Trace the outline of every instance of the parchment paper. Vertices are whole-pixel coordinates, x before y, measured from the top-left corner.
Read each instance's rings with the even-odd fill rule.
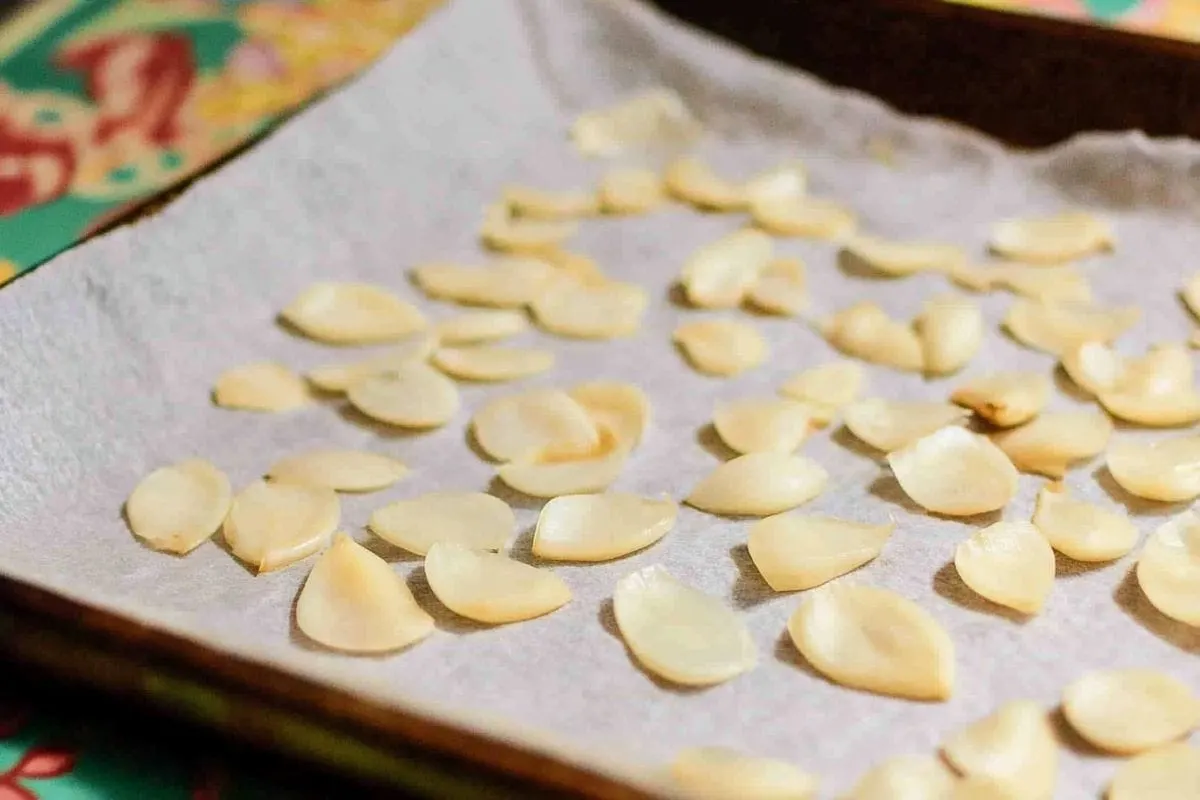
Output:
[[[572,604],[545,619],[486,629],[456,620],[428,595],[418,561],[380,543],[361,527],[374,507],[433,489],[492,489],[517,507],[520,531],[512,552],[526,559],[539,503],[507,494],[464,439],[464,423],[485,400],[532,385],[561,385],[602,376],[643,385],[654,403],[654,426],[615,488],[681,498],[719,459],[698,436],[718,399],[772,393],[789,375],[835,356],[820,339],[795,321],[756,319],[773,346],[768,364],[733,381],[705,378],[688,369],[669,343],[676,323],[701,316],[665,299],[684,257],[743,220],[674,208],[645,218],[590,221],[573,245],[617,276],[643,283],[656,300],[638,336],[613,343],[570,342],[532,333],[524,337],[558,353],[554,372],[516,385],[464,387],[465,407],[455,423],[425,436],[383,432],[353,423],[335,403],[281,416],[214,409],[208,394],[219,372],[250,360],[277,359],[300,369],[355,356],[294,338],[273,323],[276,312],[313,279],[370,279],[415,298],[404,269],[431,258],[482,259],[475,242],[482,209],[508,181],[563,188],[583,186],[604,170],[575,156],[564,134],[574,115],[640,88],[664,83],[681,91],[713,132],[704,152],[726,174],[745,175],[798,155],[811,167],[813,193],[849,202],[869,232],[955,241],[981,254],[989,223],[1003,216],[1086,205],[1111,217],[1120,240],[1116,254],[1084,266],[1101,302],[1138,302],[1145,319],[1126,339],[1131,349],[1188,336],[1193,324],[1174,296],[1200,248],[1196,214],[1200,147],[1186,142],[1151,142],[1140,136],[1088,137],[1038,155],[1020,155],[948,125],[904,118],[866,98],[837,91],[692,32],[634,3],[575,0],[455,0],[360,80],[311,109],[149,220],[76,248],[0,294],[0,570],[270,665],[315,677],[383,703],[420,708],[523,736],[634,775],[688,745],[725,745],[793,760],[824,777],[824,797],[845,790],[868,765],[889,755],[931,751],[947,733],[1018,697],[1055,705],[1062,687],[1086,668],[1153,664],[1200,687],[1200,635],[1155,613],[1128,576],[1133,557],[1091,569],[1064,564],[1046,613],[1024,623],[972,598],[948,566],[956,542],[990,519],[951,521],[914,513],[886,469],[835,429],[816,436],[803,449],[832,472],[831,489],[803,510],[874,522],[895,518],[899,528],[880,559],[846,579],[888,587],[920,603],[948,627],[958,648],[959,688],[950,703],[925,705],[837,688],[801,664],[783,630],[800,597],[770,593],[746,557],[748,524],[683,509],[675,532],[647,551],[605,566],[555,566],[576,594]],[[344,499],[342,526],[396,564],[440,626],[428,641],[392,657],[358,659],[320,652],[292,628],[291,605],[312,561],[256,578],[213,541],[184,559],[151,552],[134,541],[121,520],[120,505],[136,482],[153,468],[190,456],[208,456],[244,486],[282,454],[317,445],[372,448],[411,464],[414,476],[385,493]],[[670,690],[635,667],[615,632],[608,600],[617,578],[653,562],[739,608],[762,656],[757,670],[704,692]],[[788,242],[780,250],[805,256],[817,305],[828,311],[866,297],[907,318],[944,282],[934,276],[878,282],[840,273],[832,245]],[[1098,461],[1069,475],[1072,490],[1109,508],[1129,507],[1144,534],[1180,508],[1139,503],[1116,489]],[[1116,763],[1069,748],[1064,751],[1059,797],[1095,797]],[[1050,371],[1054,361],[994,333],[964,375],[1007,366]],[[870,369],[870,393],[899,398],[943,398],[955,382]],[[1021,494],[1002,516],[1027,520],[1040,480],[1023,476]],[[871,137],[889,141],[897,159],[892,168],[865,155]],[[997,293],[982,301],[995,328],[1010,299]],[[421,301],[435,318],[455,311]],[[1076,403],[1059,392],[1054,408]]]

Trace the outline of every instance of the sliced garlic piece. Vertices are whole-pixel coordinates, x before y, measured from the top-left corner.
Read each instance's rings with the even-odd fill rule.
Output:
[[[875,767],[863,776],[849,793],[840,800],[945,800],[957,781],[956,776],[935,757],[907,755],[890,758]]]
[[[719,403],[714,413],[713,424],[722,441],[731,449],[739,453],[766,452],[791,453],[806,439],[811,429],[811,415],[804,405],[793,400],[768,398],[752,398],[728,402]]]
[[[746,301],[761,311],[782,316],[795,316],[807,308],[809,301],[803,262],[797,258],[784,257],[772,260],[746,292]]]
[[[559,247],[578,231],[578,222],[574,220],[548,220],[514,216],[507,203],[499,203],[486,208],[479,238],[485,246],[495,251],[516,255],[535,255],[546,250]]]
[[[221,525],[230,507],[232,496],[229,480],[217,467],[202,459],[190,459],[154,470],[139,482],[126,501],[125,514],[134,535],[155,549],[178,554],[186,554],[211,537]]]
[[[830,424],[842,407],[852,402],[859,396],[866,379],[865,371],[860,364],[850,361],[838,361],[811,368],[792,377],[780,389],[781,394],[806,404],[812,412],[814,422],[821,425]]]
[[[1085,341],[1111,342],[1139,321],[1142,312],[1136,307],[1105,308],[1056,300],[1033,300],[1018,297],[1011,306],[1002,324],[1015,339],[1026,346],[1058,356]]]
[[[812,588],[859,568],[880,555],[894,528],[895,524],[869,525],[825,517],[794,514],[779,514],[753,523],[748,534],[748,547],[751,558],[768,585],[776,591],[792,591]]]
[[[443,372],[458,379],[482,382],[496,382],[516,380],[545,372],[553,367],[555,362],[554,354],[547,350],[489,345],[472,345],[459,347],[439,347],[432,356],[431,363]]]
[[[555,286],[561,278],[572,279],[575,283],[586,286],[600,286],[606,284],[609,280],[597,263],[589,256],[561,249],[552,249],[538,254],[538,258],[555,267],[556,273],[554,279],[549,282],[548,286]]]
[[[223,526],[223,537],[235,556],[255,568],[261,573],[285,567],[319,550],[327,541],[337,527],[340,517],[340,503],[332,489],[259,481],[252,484],[234,497]]]
[[[843,420],[846,427],[853,435],[870,446],[885,452],[896,450],[944,427],[961,423],[968,417],[970,412],[956,406],[945,403],[918,401],[892,401],[880,398],[869,398],[849,405],[843,410]]]
[[[873,271],[892,276],[906,276],[922,272],[933,272],[952,273],[964,264],[966,255],[962,248],[954,245],[925,241],[897,241],[862,235],[851,238],[845,245],[845,252]]]
[[[522,312],[505,309],[485,309],[469,311],[447,318],[438,322],[435,327],[437,342],[443,345],[471,344],[499,340],[519,334],[528,328],[528,320]]]
[[[1200,420],[1200,393],[1190,387],[1165,393],[1146,393],[1122,389],[1099,393],[1098,399],[1103,407],[1115,418],[1139,425],[1151,427],[1178,427],[1189,426]]]
[[[765,516],[780,513],[805,503],[817,496],[825,488],[829,475],[821,466],[806,457],[772,452],[763,452],[742,455],[720,465],[700,481],[685,500],[689,505],[709,513],[728,515]]]
[[[863,301],[836,313],[826,324],[824,330],[825,337],[830,344],[846,354],[870,362],[908,371],[921,371],[925,365],[921,340],[910,325],[891,320],[879,306],[871,302]]]
[[[1177,502],[1191,500],[1200,495],[1200,436],[1188,435],[1151,442],[1124,440],[1113,443],[1107,454],[1107,467],[1114,480],[1126,491],[1139,497],[1164,502]]]
[[[1147,540],[1138,560],[1136,574],[1140,587],[1152,604],[1166,616],[1190,626],[1200,626],[1200,517],[1189,510],[1169,520],[1158,528]]]
[[[500,550],[512,535],[516,524],[513,512],[506,503],[496,497],[478,492],[444,491],[428,493],[414,498],[394,502],[371,513],[368,526],[373,532],[389,543],[418,555],[425,555],[435,543],[452,542],[474,550]]]
[[[1106,800],[1192,800],[1200,789],[1200,748],[1181,743],[1175,743],[1138,755],[1120,766],[1109,786]]]
[[[807,597],[788,622],[788,633],[799,651],[816,670],[838,684],[875,693],[921,700],[946,700],[952,695],[955,678],[954,645],[945,629],[930,615],[914,603],[890,591],[876,587],[834,584],[820,588]]]
[[[563,391],[548,389],[536,389],[528,392],[499,398],[487,404],[474,415],[471,424],[476,442],[488,455],[499,461],[513,461],[531,458],[551,452],[564,456],[584,456],[594,451],[601,443],[597,427],[586,408]]]
[[[1015,294],[1036,300],[1064,301],[1069,303],[1090,304],[1093,300],[1092,292],[1084,275],[1072,266],[1063,266],[1050,270],[1040,267],[1013,263],[992,265],[986,268],[988,283],[1007,289]]]
[[[757,227],[773,235],[822,239],[840,239],[852,234],[857,224],[856,217],[850,209],[833,201],[802,196],[794,197],[768,197],[754,201],[750,207],[751,218]]]
[[[980,775],[966,777],[956,781],[947,795],[939,800],[1025,800],[1025,795],[1015,792],[1007,782]]]
[[[766,341],[756,328],[744,322],[734,320],[710,319],[681,324],[674,332],[673,340],[683,351],[691,365],[700,372],[716,377],[732,377],[760,365],[766,360],[768,349]]]
[[[946,375],[956,372],[965,366],[977,353],[983,341],[984,323],[982,312],[978,304],[955,295],[939,295],[927,302],[922,312],[913,323],[922,345],[924,370],[933,375]]]
[[[1005,219],[995,224],[992,229],[989,244],[992,251],[1006,258],[1032,264],[1057,264],[1077,260],[1101,251],[1112,249],[1114,241],[1112,231],[1104,220],[1084,212],[1065,212],[1041,217]]]
[[[424,328],[426,323],[420,312],[413,306],[380,287],[358,283],[321,282],[312,285],[298,296],[281,314],[282,318],[306,336],[329,344],[354,345],[375,344],[396,341]]]
[[[763,172],[745,183],[744,192],[749,202],[777,200],[802,197],[807,193],[807,171],[803,163],[796,159]]]
[[[516,561],[499,553],[472,550],[456,542],[441,541],[433,544],[425,555],[424,570],[431,590],[441,603],[458,615],[477,621],[492,624],[517,622],[545,615],[561,607],[571,599],[571,593],[565,582],[553,572]]]
[[[235,409],[268,412],[290,411],[309,404],[312,399],[304,380],[283,365],[271,362],[257,362],[227,370],[218,377],[213,393],[213,400],[219,406]]]
[[[1089,459],[1105,450],[1113,429],[1112,421],[1105,415],[1094,411],[1046,412],[1025,425],[993,434],[992,439],[1009,457],[1018,469],[1060,479],[1073,462]]]
[[[599,425],[600,443],[594,451],[584,456],[567,457],[557,453],[514,460],[497,468],[497,476],[511,488],[534,497],[551,498],[565,495],[598,492],[607,489],[618,477],[628,457],[629,448],[610,431]]]
[[[400,480],[408,474],[408,468],[401,462],[380,454],[351,450],[315,450],[278,460],[266,473],[274,481],[305,486],[322,487],[344,492],[371,492],[385,488]]]
[[[941,429],[887,455],[887,460],[903,491],[919,505],[932,512],[954,516],[970,516],[1000,509],[1014,497],[1018,484],[1018,472],[1006,455],[986,438],[959,427],[950,426]]]
[[[1200,724],[1200,699],[1187,684],[1161,672],[1149,669],[1115,669],[1086,673],[1063,690],[1062,713],[1074,730],[1092,745],[1107,752],[1130,755],[1168,744],[1184,737]]]
[[[986,599],[1026,614],[1040,613],[1053,586],[1056,566],[1053,550],[1043,535],[1031,523],[1001,521],[978,531],[956,547],[954,566],[965,585]]]
[[[599,204],[596,194],[583,191],[553,191],[524,186],[514,186],[505,187],[503,194],[503,201],[512,213],[519,217],[548,220],[565,220],[583,217],[593,216],[599,212]]]
[[[692,305],[703,308],[736,308],[772,260],[773,244],[769,237],[758,231],[748,229],[736,231],[698,249],[684,264],[681,274],[681,284],[688,300]]]
[[[423,362],[410,362],[392,371],[372,376],[351,385],[347,391],[347,400],[364,415],[381,422],[406,428],[431,428],[443,425],[455,416],[460,406],[458,390],[452,381]]]
[[[950,398],[952,402],[969,408],[988,422],[1001,427],[1014,427],[1030,420],[1041,412],[1049,400],[1051,389],[1050,379],[1044,375],[1026,372],[997,372],[973,378],[954,390]]]
[[[646,291],[638,285],[608,280],[600,285],[587,285],[574,280],[565,279],[556,282],[532,302],[531,309],[540,327],[547,331],[563,336],[588,339],[609,339],[633,335],[637,331],[649,301]]]
[[[617,583],[613,597],[613,610],[619,630],[633,656],[647,670],[670,682],[693,686],[703,686],[721,683],[753,668],[757,662],[756,648],[745,625],[739,616],[718,599],[680,582],[662,567],[654,565],[629,574]]]
[[[678,508],[669,498],[655,499],[624,493],[599,494],[563,496],[552,499],[543,507],[536,526],[532,548],[534,556],[550,560],[588,562],[606,561],[622,557],[652,545],[674,528]]]
[[[671,773],[677,785],[691,796],[708,800],[811,800],[816,797],[818,782],[815,778],[789,763],[773,759],[745,755],[736,751],[715,747],[701,747],[685,750],[678,754],[671,766]]]
[[[1040,489],[1032,522],[1055,550],[1072,559],[1083,562],[1100,562],[1113,560],[1128,554],[1138,542],[1138,530],[1127,517],[1071,497],[1062,484],[1052,483]]]
[[[1129,361],[1127,369],[1114,389],[1152,395],[1170,395],[1192,387],[1194,371],[1191,355],[1186,346],[1180,343],[1152,345],[1144,356]]]
[[[607,428],[624,447],[631,449],[640,443],[650,422],[651,410],[650,403],[644,392],[635,385],[611,381],[594,381],[577,385],[568,391],[568,395],[583,407],[597,427]]]
[[[467,304],[511,308],[517,308],[527,305],[537,297],[554,281],[561,277],[554,266],[541,258],[500,258],[487,266],[472,266],[449,263],[430,263],[415,267],[412,272],[415,281],[426,294],[433,298]]]
[[[578,151],[585,156],[600,157],[614,157],[630,151],[681,147],[694,141],[702,132],[702,127],[677,93],[667,88],[652,88],[623,99],[607,107],[588,111],[580,115],[571,126],[570,135]]]
[[[352,384],[374,375],[397,370],[409,362],[427,360],[438,344],[438,337],[428,333],[421,333],[376,357],[348,364],[330,365],[311,370],[306,376],[310,384],[322,391],[333,393],[345,393]]]
[[[682,157],[671,163],[664,174],[664,184],[668,193],[677,200],[690,204],[701,210],[716,211],[734,211],[746,209],[748,202],[744,187],[721,178],[705,163],[693,157]]]
[[[337,534],[329,549],[322,554],[309,574],[298,596],[295,610],[297,627],[309,638],[327,647],[350,653],[381,653],[404,648],[426,637],[434,628],[433,619],[421,609],[402,578],[382,559],[344,534]]]
[[[666,192],[661,176],[650,170],[631,168],[617,168],[604,175],[599,188],[599,196],[601,208],[605,213],[620,215],[632,215],[650,212],[660,207],[666,200]]]
[[[1197,272],[1186,282],[1180,291],[1180,296],[1190,312],[1200,320],[1200,272]]]
[[[1083,341],[1066,348],[1061,355],[1061,366],[1074,383],[1087,393],[1094,395],[1111,390],[1123,381],[1128,371],[1128,360],[1116,352],[1108,343],[1096,341]]]
[[[1048,800],[1053,797],[1057,778],[1059,745],[1048,715],[1044,709],[1032,701],[1018,700],[1005,703],[992,714],[949,736],[941,745],[942,754],[955,770],[967,777],[988,777],[1003,783],[1017,797],[1032,800]]]

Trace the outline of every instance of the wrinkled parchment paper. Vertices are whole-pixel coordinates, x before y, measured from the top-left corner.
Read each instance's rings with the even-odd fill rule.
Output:
[[[576,113],[659,83],[677,88],[713,131],[704,153],[726,175],[747,175],[796,155],[808,162],[813,193],[845,201],[859,211],[863,228],[881,235],[949,240],[981,251],[989,222],[1006,215],[1085,205],[1109,216],[1120,239],[1117,253],[1084,265],[1102,303],[1137,302],[1145,319],[1125,340],[1132,349],[1186,337],[1194,325],[1173,295],[1200,253],[1200,145],[1127,136],[1086,137],[1053,151],[1023,156],[944,124],[906,119],[863,97],[840,92],[682,28],[635,3],[576,0],[456,0],[360,80],[302,115],[153,218],[85,244],[0,293],[0,570],[66,595],[391,705],[417,708],[522,737],[633,776],[689,745],[725,745],[793,760],[824,777],[824,797],[845,790],[868,765],[889,755],[931,751],[944,735],[1010,699],[1029,697],[1053,707],[1063,686],[1087,668],[1154,664],[1200,687],[1200,635],[1156,614],[1128,576],[1133,557],[1091,569],[1064,564],[1046,613],[1022,622],[972,598],[948,565],[956,542],[990,519],[955,521],[915,514],[884,467],[835,429],[816,436],[803,449],[832,472],[831,489],[803,510],[872,522],[895,518],[899,528],[880,559],[845,580],[885,586],[921,603],[949,628],[958,647],[958,690],[947,704],[910,703],[837,688],[802,665],[783,630],[800,597],[769,592],[743,547],[749,523],[682,510],[676,531],[647,551],[605,566],[556,566],[576,595],[571,605],[546,618],[506,627],[480,628],[455,619],[429,596],[418,563],[363,530],[371,509],[433,489],[485,489],[494,471],[469,450],[464,423],[485,400],[523,388],[603,377],[637,382],[653,398],[655,422],[615,488],[678,497],[719,462],[708,439],[698,436],[717,400],[772,393],[789,375],[834,356],[819,338],[794,320],[756,319],[773,346],[768,364],[732,381],[701,377],[686,367],[669,343],[674,325],[703,314],[670,305],[666,295],[686,254],[743,221],[676,208],[644,218],[590,221],[573,244],[615,275],[645,284],[656,301],[637,337],[612,343],[569,342],[530,332],[521,340],[551,347],[560,361],[552,373],[514,385],[465,387],[463,410],[455,423],[428,435],[382,432],[357,423],[334,403],[280,416],[235,412],[212,407],[208,392],[220,371],[251,360],[276,359],[300,369],[355,356],[294,338],[273,323],[274,315],[302,288],[317,279],[370,279],[415,298],[404,269],[428,258],[481,259],[475,239],[483,208],[507,181],[559,189],[584,186],[604,170],[574,154],[564,133]],[[393,657],[356,659],[319,651],[293,629],[290,608],[312,561],[256,578],[214,542],[181,559],[140,547],[121,521],[120,504],[150,469],[190,456],[207,456],[244,486],[281,454],[327,445],[369,448],[397,456],[413,467],[413,477],[384,493],[344,499],[342,526],[397,565],[439,624],[432,638]],[[615,631],[608,597],[618,577],[654,562],[741,610],[760,649],[760,665],[751,673],[705,691],[673,691],[634,667]],[[897,316],[911,317],[943,280],[930,276],[888,282],[843,275],[828,244],[787,241],[779,249],[805,257],[819,311],[871,297]],[[1067,482],[1078,494],[1112,508],[1128,507],[1144,534],[1181,509],[1138,502],[1119,492],[1096,462],[1073,471]],[[1069,748],[1064,751],[1059,797],[1095,797],[1116,762]],[[965,375],[1003,366],[1050,371],[1054,361],[994,333]],[[869,393],[898,398],[942,398],[954,383],[871,368]],[[514,554],[526,558],[539,504],[492,487],[519,511]],[[1027,520],[1040,480],[1023,476],[1021,493],[1002,516]],[[982,301],[995,328],[1010,298],[998,293]],[[894,151],[893,167],[866,155],[876,139]],[[455,310],[421,301],[435,318]],[[1059,392],[1054,408],[1078,402]]]

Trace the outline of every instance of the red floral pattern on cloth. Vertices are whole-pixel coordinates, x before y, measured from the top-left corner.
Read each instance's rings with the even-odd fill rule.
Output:
[[[35,745],[26,750],[12,767],[0,774],[0,800],[37,800],[38,796],[32,788],[24,785],[24,781],[34,781],[60,777],[69,773],[74,769],[77,756],[76,750],[68,747]],[[10,739],[22,732],[30,717],[29,709],[20,706],[0,707],[0,739]]]

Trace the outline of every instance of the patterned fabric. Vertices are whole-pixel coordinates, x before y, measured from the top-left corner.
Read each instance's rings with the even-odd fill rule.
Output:
[[[1015,12],[1040,14],[1101,23],[1152,35],[1200,42],[1200,0],[947,0],[953,2]]]

